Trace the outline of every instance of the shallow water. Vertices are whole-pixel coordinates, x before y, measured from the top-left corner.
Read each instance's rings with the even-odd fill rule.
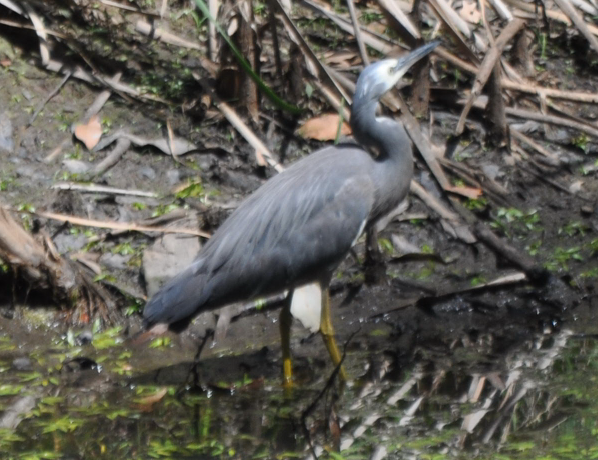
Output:
[[[419,341],[411,359],[399,359],[391,353],[350,346],[346,361],[352,380],[343,388],[326,384],[333,369],[317,358],[307,356],[296,361],[298,383],[291,392],[280,387],[278,350],[247,351],[234,356],[205,358],[195,374],[188,360],[156,368],[156,362],[172,363],[176,347],[166,341],[132,348],[118,328],[95,334],[91,344],[77,346],[72,335],[38,330],[36,344],[17,346],[23,339],[15,330],[0,328],[0,447],[4,458],[242,458],[309,458],[313,453],[323,458],[347,459],[368,458],[426,459],[463,458],[502,459],[598,459],[597,337],[588,334],[591,321],[570,320],[556,327],[538,331],[499,352],[492,334],[479,333],[474,341],[461,336],[447,347],[432,340]],[[366,333],[389,344],[395,340],[377,328]],[[194,378],[200,387],[192,386]]]

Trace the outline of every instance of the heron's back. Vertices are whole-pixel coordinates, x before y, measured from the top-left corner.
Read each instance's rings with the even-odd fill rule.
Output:
[[[143,313],[147,324],[162,322],[173,324],[187,319],[202,311],[217,308],[230,303],[271,294],[314,280],[332,272],[343,259],[363,227],[374,204],[375,186],[372,182],[372,170],[375,162],[366,152],[354,145],[340,145],[318,151],[295,163],[282,173],[270,179],[240,205],[214,234],[191,265],[170,281],[150,300]]]

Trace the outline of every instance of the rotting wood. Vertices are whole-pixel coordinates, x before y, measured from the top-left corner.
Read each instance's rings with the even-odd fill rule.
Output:
[[[523,28],[517,35],[515,38],[514,55],[518,69],[524,77],[530,78],[535,76],[536,71],[535,70],[531,45],[533,41],[533,32],[527,28]]]
[[[56,257],[56,252],[46,248],[12,218],[5,207],[0,206],[0,258],[6,262],[17,276],[21,276],[34,288],[51,290],[54,301],[59,305],[71,308],[69,315],[72,323],[89,323],[97,314],[107,323],[114,323],[119,316],[116,302],[109,293],[92,281],[84,272],[64,258]]]
[[[500,61],[497,61],[493,69],[487,84],[488,102],[485,113],[485,118],[487,126],[487,131],[486,140],[491,144],[497,146],[502,146],[506,144],[507,138],[507,127],[504,102],[500,82],[501,68]]]
[[[242,54],[253,69],[255,73],[259,75],[259,47],[257,46],[253,10],[253,0],[244,0],[237,3],[236,7],[240,13],[239,41]],[[257,84],[243,68],[240,62],[238,62],[238,72],[241,76],[241,89],[240,93],[241,105],[246,108],[254,123],[257,123],[259,118],[259,97]]]

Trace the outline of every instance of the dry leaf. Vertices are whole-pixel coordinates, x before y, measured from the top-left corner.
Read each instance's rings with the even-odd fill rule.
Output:
[[[88,150],[92,150],[97,144],[101,137],[102,133],[102,129],[97,115],[93,115],[87,124],[81,124],[76,126],[75,130],[75,134],[76,138],[83,142],[86,146]]]
[[[145,397],[139,399],[136,405],[137,409],[143,412],[151,412],[155,403],[160,401],[167,393],[167,388],[162,388],[154,393]]]
[[[339,122],[339,114],[333,114],[325,114],[311,119],[307,121],[297,130],[298,134],[305,138],[309,138],[323,141],[336,139]],[[341,135],[348,135],[352,132],[350,126],[344,121],[341,128]]]
[[[474,24],[478,24],[481,19],[481,14],[477,8],[477,3],[473,1],[471,2],[464,1],[462,7],[459,12],[459,15],[465,20],[470,23]]]
[[[155,403],[161,400],[166,394],[168,389],[166,388],[162,388],[154,393],[147,396],[139,399],[138,402],[141,404],[147,405],[150,404],[150,405]]]
[[[227,29],[227,32],[228,36],[233,36],[238,29],[239,27],[239,20],[237,16],[235,16],[230,20],[229,25]]]
[[[482,194],[482,190],[478,188],[463,186],[450,186],[446,190],[466,197],[471,199],[475,199],[479,198]]]
[[[9,67],[12,63],[13,62],[9,59],[3,59],[1,60],[0,61],[0,65],[2,65],[4,67]]]

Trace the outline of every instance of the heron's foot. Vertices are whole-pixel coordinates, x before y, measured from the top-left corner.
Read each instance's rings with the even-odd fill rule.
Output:
[[[283,386],[285,389],[289,389],[293,387],[292,365],[291,358],[289,357],[283,357]]]
[[[293,318],[291,314],[290,309],[292,295],[289,295],[286,302],[281,311],[279,320],[280,324],[281,345],[283,362],[283,386],[285,389],[289,389],[293,386],[292,367],[292,362],[290,344],[290,334]]]
[[[339,366],[342,360],[342,356],[337,345],[335,338],[333,334],[328,334],[322,329],[320,330],[324,342],[331,358],[335,366]],[[340,365],[339,374],[340,379],[344,381],[348,380],[346,371],[343,365]]]

